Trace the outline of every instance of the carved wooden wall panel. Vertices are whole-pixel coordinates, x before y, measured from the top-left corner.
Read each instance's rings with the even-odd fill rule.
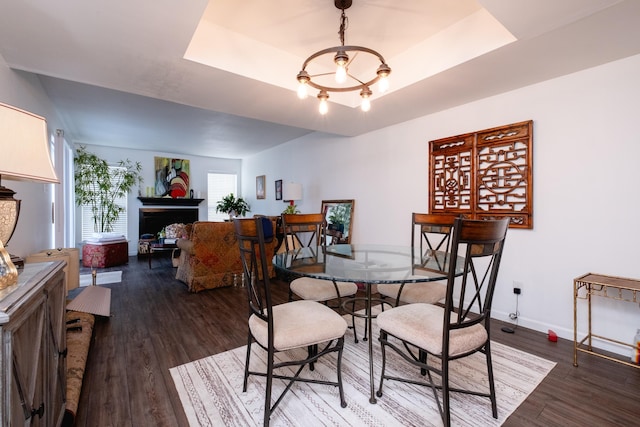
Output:
[[[434,213],[453,213],[462,214],[466,217],[478,219],[511,218],[510,227],[533,229],[533,212],[532,141],[532,121],[528,121],[437,140],[430,141],[430,203],[429,212]]]

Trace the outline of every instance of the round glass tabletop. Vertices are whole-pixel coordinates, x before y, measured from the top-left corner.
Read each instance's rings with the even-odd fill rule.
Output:
[[[275,267],[285,272],[322,279],[353,282],[371,283],[425,282],[446,279],[449,266],[450,254],[443,252],[435,252],[428,250],[421,256],[417,247],[413,255],[411,246],[372,245],[364,244],[340,244],[296,249],[288,252],[275,255],[273,261]],[[456,274],[461,274],[463,262],[458,261]]]

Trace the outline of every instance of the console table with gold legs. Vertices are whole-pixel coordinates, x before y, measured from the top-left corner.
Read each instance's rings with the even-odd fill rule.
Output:
[[[594,334],[592,331],[592,300],[594,296],[635,303],[640,303],[640,280],[603,275],[591,273],[588,273],[580,277],[574,279],[574,308],[574,366],[578,367],[577,357],[578,351],[583,352],[640,369],[640,365],[632,363],[629,356],[626,361],[600,353],[593,349],[592,342],[594,338],[629,347],[631,350],[634,346],[631,344]],[[587,304],[588,334],[578,342],[577,328],[578,330],[577,303],[579,299],[586,300]]]

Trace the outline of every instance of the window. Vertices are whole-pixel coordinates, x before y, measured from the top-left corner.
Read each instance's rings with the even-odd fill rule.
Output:
[[[207,188],[208,218],[209,221],[223,221],[229,218],[228,214],[220,212],[216,212],[216,205],[223,197],[231,193],[238,197],[237,186],[237,175],[229,173],[208,173]]]
[[[114,224],[112,232],[124,235],[127,239],[127,229],[128,225],[127,220],[127,196],[115,200],[115,203],[123,208],[124,210],[120,215],[118,219]],[[83,205],[81,209],[82,221],[82,235],[81,237],[83,241],[92,236],[95,231],[92,216],[91,207],[88,205]],[[109,166],[110,170],[123,169],[122,167]]]

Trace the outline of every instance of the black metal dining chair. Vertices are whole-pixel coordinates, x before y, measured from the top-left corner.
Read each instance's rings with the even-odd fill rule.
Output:
[[[445,426],[451,425],[450,402],[450,392],[464,393],[490,398],[493,418],[497,418],[497,407],[490,346],[490,324],[491,306],[506,235],[509,219],[485,221],[457,219],[454,224],[445,300],[444,306],[421,303],[403,305],[386,310],[378,315],[377,323],[380,328],[380,340],[382,353],[382,372],[377,396],[382,398],[384,380],[393,380],[431,387]],[[488,379],[488,392],[481,392],[477,386],[472,389],[451,388],[449,379],[451,362],[471,355],[477,352],[485,353]],[[418,368],[415,376],[402,378],[386,374],[387,364],[391,362],[387,353],[388,348]],[[456,268],[459,252],[464,254],[463,276],[456,281]],[[440,359],[440,366],[429,363],[431,358]],[[441,381],[437,384],[432,374],[440,375]],[[442,405],[438,396],[438,390],[442,392]]]
[[[427,270],[427,263],[431,262],[432,268],[441,271],[445,270],[445,258],[449,255],[451,232],[457,215],[449,214],[438,214],[412,213],[411,245],[413,263],[417,259],[421,260],[412,268]],[[400,283],[382,284],[378,285],[377,290],[383,298],[388,298],[394,302],[390,305],[396,306],[401,303],[435,303],[445,298],[446,290],[446,280],[406,284]],[[419,251],[417,257],[415,251]]]
[[[347,328],[347,322],[341,316],[329,307],[314,301],[300,300],[277,305],[272,304],[270,284],[266,258],[265,241],[273,238],[273,227],[270,219],[262,217],[246,219],[234,219],[234,226],[240,252],[248,298],[249,314],[248,324],[249,329],[243,388],[243,393],[247,390],[249,375],[266,377],[265,395],[264,426],[268,426],[271,415],[295,382],[313,383],[338,387],[341,407],[346,407],[342,382],[341,367],[345,333]],[[300,376],[307,365],[312,372],[317,361],[331,353],[337,353],[336,374],[336,381],[316,379]],[[250,370],[252,347],[253,340],[267,352],[266,361],[266,372]],[[298,348],[307,348],[306,357],[296,360],[276,361],[274,354]],[[272,405],[272,386],[274,378],[288,381],[284,390]],[[291,367],[297,367],[294,374]]]
[[[316,251],[323,251],[326,255],[327,226],[324,214],[320,213],[314,214],[282,214],[283,221],[284,237],[287,246],[287,251],[305,248],[313,255],[318,255]],[[300,277],[291,281],[289,288],[289,301],[293,300],[294,293],[300,299],[322,302],[329,306],[329,301],[338,300],[333,308],[340,308],[344,298],[354,296],[359,289],[354,282],[343,282],[332,280],[318,279],[310,277]],[[358,342],[355,326],[355,317],[352,316],[352,328],[354,332],[355,342]],[[295,241],[295,246],[290,243]]]

